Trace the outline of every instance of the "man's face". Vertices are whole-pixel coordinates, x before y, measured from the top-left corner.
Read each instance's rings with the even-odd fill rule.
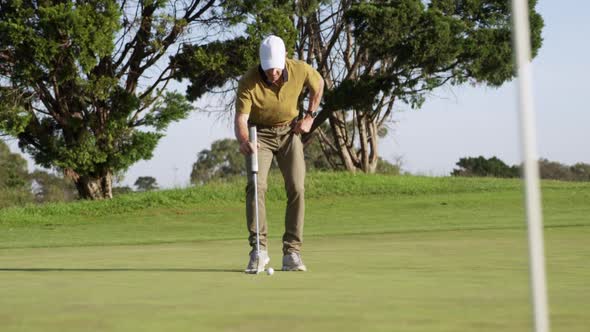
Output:
[[[269,80],[273,83],[277,83],[281,77],[283,69],[274,68],[270,68],[270,69],[265,70],[266,75]]]

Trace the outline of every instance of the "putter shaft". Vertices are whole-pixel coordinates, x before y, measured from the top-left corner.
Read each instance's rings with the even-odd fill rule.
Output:
[[[254,151],[250,157],[250,169],[252,173],[252,179],[254,187],[254,214],[256,225],[256,248],[258,261],[257,264],[257,273],[259,273],[264,269],[260,267],[262,263],[260,257],[259,221],[258,200],[258,194],[257,177],[258,169],[257,146],[257,130],[256,126],[249,126],[249,140],[254,146]]]

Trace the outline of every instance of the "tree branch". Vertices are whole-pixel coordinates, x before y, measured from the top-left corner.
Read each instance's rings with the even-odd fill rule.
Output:
[[[41,82],[37,82],[35,88],[36,91],[39,95],[41,101],[50,114],[60,125],[65,126],[65,122],[63,118],[57,110],[59,109],[59,104],[53,97],[50,92],[45,85]]]
[[[130,68],[125,86],[127,92],[133,92],[137,86],[138,80],[141,75],[140,68],[141,63],[146,54],[145,49],[149,41],[151,34],[151,30],[153,22],[153,15],[156,9],[155,4],[143,8],[141,16],[141,23],[133,42],[133,51],[126,65],[121,69],[121,73]]]
[[[392,96],[389,101],[388,104],[387,109],[385,113],[382,117],[378,124],[378,128],[381,128],[386,120],[392,112],[394,103],[395,102],[395,98],[396,97]]]
[[[171,79],[172,79],[173,75],[172,72],[169,76],[165,77],[164,76],[165,74],[172,69],[170,65],[165,69],[163,70],[157,80],[144,92],[139,96],[139,99],[142,100],[149,95],[150,95],[153,90],[162,82],[166,82],[166,83]]]

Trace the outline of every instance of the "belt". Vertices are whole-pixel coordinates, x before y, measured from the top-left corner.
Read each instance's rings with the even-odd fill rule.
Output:
[[[258,128],[264,129],[277,128],[281,128],[289,126],[291,126],[292,122],[292,119],[291,121],[284,123],[275,124],[271,125],[264,125],[260,124],[250,123],[248,124],[256,126]]]

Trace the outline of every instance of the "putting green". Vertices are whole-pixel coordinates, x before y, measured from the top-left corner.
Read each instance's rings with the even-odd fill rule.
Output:
[[[0,331],[421,331],[528,331],[532,330],[526,233],[520,181],[514,180],[356,176],[332,174],[313,174],[306,209],[304,257],[309,273],[277,272],[272,276],[241,273],[247,262],[242,184],[197,187],[186,190],[131,195],[112,200],[0,210]],[[548,281],[552,331],[587,332],[590,325],[588,307],[590,296],[590,185],[583,183],[544,182],[543,198]],[[281,184],[275,183],[268,191],[276,194],[268,202],[271,266],[280,268],[280,239],[284,209]]]
[[[0,320],[4,331],[255,331],[527,331],[531,329],[525,231],[521,229],[496,230],[420,231],[370,235],[342,235],[307,237],[304,259],[310,270],[306,273],[278,272],[273,275],[246,275],[240,271],[248,261],[243,241],[198,241],[189,243],[117,246],[0,249]],[[586,249],[590,233],[587,226],[551,228],[547,230],[547,254],[553,331],[586,331],[590,323],[587,306],[590,295],[590,256]],[[280,268],[279,238],[271,238],[271,267]]]

